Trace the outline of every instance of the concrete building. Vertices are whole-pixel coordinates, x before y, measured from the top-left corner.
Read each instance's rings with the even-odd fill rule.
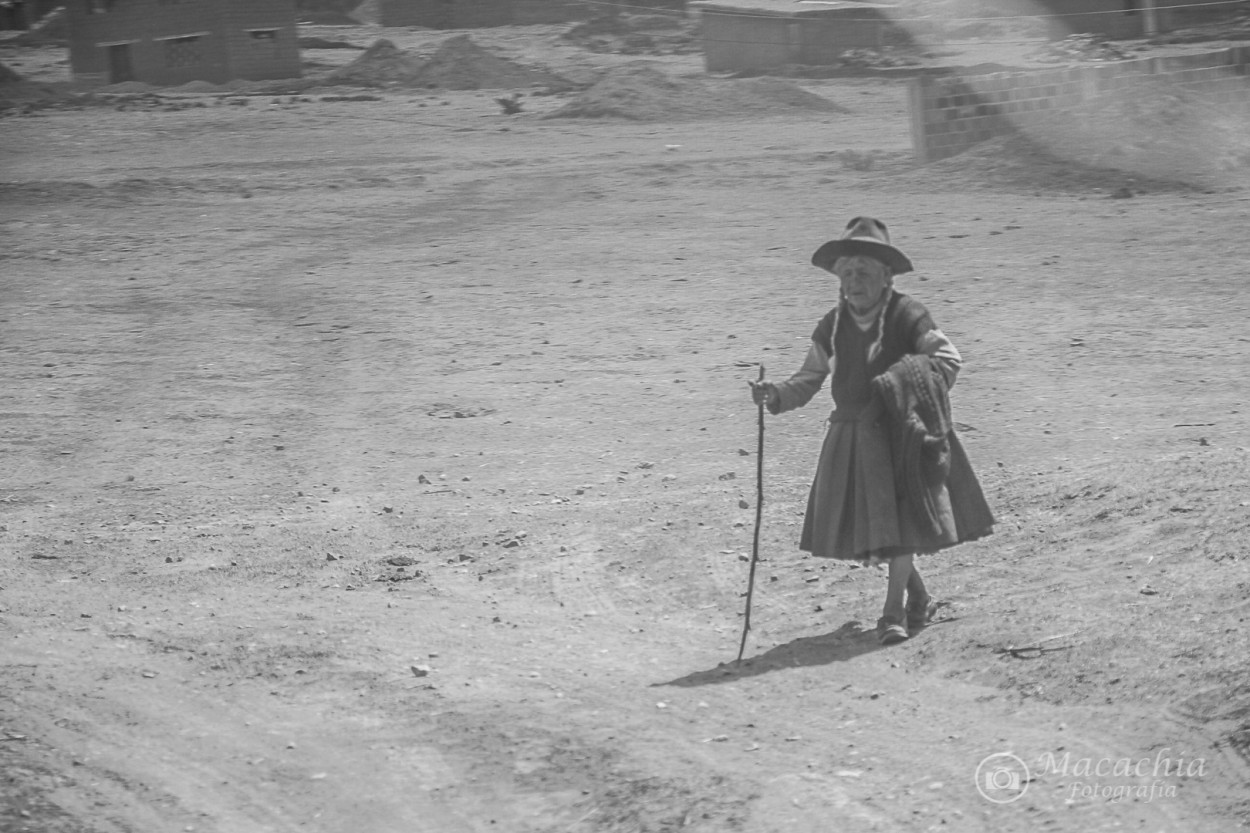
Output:
[[[895,7],[885,3],[830,0],[826,2],[801,2],[797,0],[704,0],[690,3],[688,8],[698,11],[701,19],[702,41],[706,69],[713,72],[769,69],[789,64],[816,65],[834,64],[845,51],[858,48],[877,48],[908,40],[906,30],[892,22],[889,14]]]
[[[220,83],[234,79],[254,80],[298,77],[301,73],[294,0],[73,0],[67,5],[70,27],[70,61],[74,79],[104,83],[138,81],[161,85],[176,85],[195,80]]]

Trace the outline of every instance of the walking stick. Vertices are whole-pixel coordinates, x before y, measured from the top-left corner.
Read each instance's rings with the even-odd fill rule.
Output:
[[[743,629],[737,661],[741,662],[750,626],[750,617],[756,567],[758,561],[760,532],[763,501],[763,463],[764,441],[764,400],[760,399],[758,407],[757,479],[756,477],[757,494],[753,546],[750,568]],[[765,369],[761,363],[759,370],[759,382],[764,381]]]

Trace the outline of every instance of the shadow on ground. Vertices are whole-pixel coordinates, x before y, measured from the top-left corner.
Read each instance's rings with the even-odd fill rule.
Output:
[[[873,629],[865,629],[859,621],[849,621],[827,634],[798,638],[773,648],[760,655],[728,663],[722,663],[711,669],[693,672],[685,676],[666,682],[654,683],[652,687],[667,686],[692,687],[730,682],[784,668],[824,665],[848,660],[882,648]]]

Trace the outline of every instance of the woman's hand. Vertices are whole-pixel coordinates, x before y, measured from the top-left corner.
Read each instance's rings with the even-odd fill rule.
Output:
[[[779,401],[780,397],[779,393],[775,385],[770,382],[764,381],[748,381],[751,391],[753,402],[757,405],[763,404],[771,406]]]

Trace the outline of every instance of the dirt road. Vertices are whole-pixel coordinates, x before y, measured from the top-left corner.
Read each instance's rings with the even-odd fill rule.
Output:
[[[0,829],[18,831],[860,831],[1233,831],[1250,825],[1250,677],[1246,378],[1250,377],[1245,193],[1135,185],[1132,199],[1110,199],[1125,176],[1068,169],[1006,147],[920,169],[911,164],[903,88],[893,81],[826,81],[803,85],[848,110],[651,123],[541,119],[562,101],[533,99],[522,116],[503,116],[488,93],[384,92],[378,101],[276,100],[188,109],[60,112],[4,120],[0,536]],[[944,605],[938,622],[903,645],[881,650],[871,633],[885,585],[878,570],[813,561],[795,548],[826,409],[824,401],[768,422],[762,557],[746,663],[735,664],[754,513],[755,417],[745,384],[761,361],[773,378],[796,370],[813,324],[836,299],[831,279],[807,265],[811,251],[857,212],[883,217],[918,267],[899,287],[925,302],[968,362],[953,397],[960,430],[1001,522],[994,537],[920,562]]]

